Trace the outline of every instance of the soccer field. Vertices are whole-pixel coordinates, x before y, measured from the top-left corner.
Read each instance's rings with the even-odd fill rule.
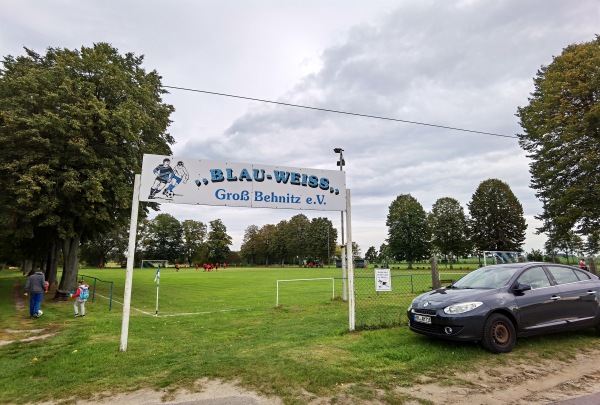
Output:
[[[342,287],[341,271],[337,269],[275,268],[229,268],[225,270],[207,272],[190,268],[183,268],[177,271],[173,268],[161,268],[158,286],[158,296],[159,316],[170,316],[232,311],[267,310],[276,307],[277,280],[286,280],[328,278],[330,280],[319,280],[288,282],[279,286],[280,306],[300,306],[321,305],[330,301],[332,297],[332,282],[329,278],[334,278],[335,295],[341,295]],[[157,270],[136,268],[133,272],[133,280],[131,304],[132,312],[155,315],[157,296],[157,283],[153,282]],[[113,281],[115,286],[114,291],[114,300],[117,307],[123,300],[125,269],[81,269],[79,274]]]
[[[324,310],[335,313],[341,327],[348,326],[348,303],[343,300],[343,288],[341,268],[230,268],[224,270],[207,272],[193,268],[181,268],[178,272],[173,268],[161,268],[158,286],[154,281],[156,269],[134,269],[131,303],[131,316],[140,315],[165,317],[204,315],[216,313],[259,311],[272,311],[279,303],[279,309],[299,311],[318,312]],[[431,288],[431,275],[423,270],[414,274],[406,270],[392,270],[392,292],[376,292],[373,269],[355,269],[356,328],[400,325],[406,322],[404,311],[414,296]],[[122,311],[125,269],[81,269],[80,274],[86,277],[114,281],[113,310]],[[109,296],[105,286],[99,283],[94,299],[100,303]],[[464,273],[454,273],[440,277],[458,279]]]

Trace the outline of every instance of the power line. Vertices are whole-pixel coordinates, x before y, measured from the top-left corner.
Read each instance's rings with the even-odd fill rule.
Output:
[[[300,105],[275,101],[229,94],[181,87],[162,85],[162,87],[171,89],[201,93],[241,99],[273,104],[292,107],[327,112],[382,120],[412,124],[432,127],[452,130],[479,134],[493,136],[508,138],[518,139],[517,136],[508,135],[479,131],[434,124],[420,122],[387,117],[378,116],[359,113],[336,110]]]

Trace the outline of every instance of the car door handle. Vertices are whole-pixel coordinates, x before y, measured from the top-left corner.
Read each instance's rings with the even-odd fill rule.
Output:
[[[587,295],[596,295],[596,292],[591,290],[587,292]]]
[[[561,297],[556,295],[553,295],[551,298],[551,300],[556,301],[561,299]]]

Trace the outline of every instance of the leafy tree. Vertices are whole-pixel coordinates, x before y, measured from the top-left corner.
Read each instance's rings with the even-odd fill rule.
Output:
[[[532,177],[532,186],[537,192],[537,196],[545,201],[546,208],[540,218],[545,224],[538,230],[545,232],[567,233],[574,228],[587,236],[600,226],[600,176],[598,170],[600,166],[600,35],[595,40],[585,43],[570,45],[547,66],[542,66],[534,79],[535,88],[527,106],[519,108],[517,112],[524,134],[519,135],[519,143],[531,159],[530,170]],[[548,229],[551,223],[554,229]]]
[[[230,248],[229,247],[232,243],[232,238],[227,233],[226,227],[220,219],[217,219],[210,222],[209,226],[210,230],[208,236],[207,244],[209,253],[209,262],[222,263],[229,259]]]
[[[408,263],[408,268],[412,269],[413,262],[427,258],[430,250],[430,233],[427,221],[427,216],[421,204],[413,197],[409,194],[404,194],[397,197],[390,206],[386,222],[388,229],[388,246],[387,253],[392,257],[398,260],[406,260]]]
[[[143,58],[130,53],[121,56],[116,49],[104,42],[76,50],[49,48],[44,56],[25,48],[25,56],[5,56],[0,74],[0,158],[4,164],[0,184],[3,191],[0,195],[0,242],[11,246],[16,254],[50,264],[46,271],[56,271],[55,248],[60,247],[63,253],[64,269],[58,290],[64,292],[75,287],[78,268],[78,250],[81,240],[92,239],[113,227],[129,221],[132,187],[135,173],[140,171],[143,154],[147,152],[169,154],[173,139],[166,131],[174,107],[162,102],[161,96],[164,92],[157,71],[146,72],[142,66]]]
[[[377,260],[381,263],[388,263],[388,262],[390,258],[389,247],[386,243],[382,243],[380,246]]]
[[[360,247],[357,243],[353,241],[352,244],[353,252],[353,259],[356,260],[361,260],[362,258],[361,254],[362,254],[361,248]]]
[[[600,252],[600,230],[596,230],[598,231],[593,232],[587,236],[587,238],[586,242],[584,246],[584,251],[589,255],[594,255]]]
[[[432,236],[431,243],[447,259],[453,256],[457,257],[465,254],[469,251],[468,220],[461,205],[456,199],[445,197],[437,200],[432,207],[432,210],[428,217],[429,224]]]
[[[288,250],[288,245],[286,241],[287,236],[288,232],[288,221],[282,220],[276,226],[275,224],[274,235],[275,235],[270,243],[269,250],[270,253],[274,262],[279,262],[283,264],[287,258],[292,257]]]
[[[128,224],[122,224],[113,227],[103,234],[94,235],[92,239],[87,240],[82,243],[81,250],[81,259],[85,261],[88,265],[94,265],[104,264],[108,261],[113,261],[120,262],[125,260],[125,253],[128,243]]]
[[[285,235],[286,246],[288,254],[291,254],[291,262],[295,262],[296,258],[301,261],[306,259],[309,254],[308,246],[308,242],[310,226],[310,220],[303,214],[299,214],[292,217],[287,223]]]
[[[311,258],[324,263],[329,263],[330,257],[334,254],[337,238],[337,231],[329,218],[319,217],[311,220],[309,231],[309,237],[306,243],[308,244],[308,251]]]
[[[365,254],[365,259],[372,263],[377,262],[378,260],[378,255],[375,247],[373,246],[370,246]]]
[[[208,252],[206,243],[207,233],[207,228],[205,224],[199,221],[189,220],[184,220],[181,225],[182,226],[184,255],[187,262],[191,267],[193,263],[204,262]]]
[[[240,251],[241,256],[250,263],[251,266],[254,266],[256,257],[258,253],[258,235],[260,230],[258,226],[254,225],[249,225],[246,229]]]
[[[262,258],[266,266],[268,266],[273,255],[274,245],[274,241],[278,238],[277,227],[274,225],[268,224],[263,226],[260,230],[258,235],[259,249],[261,253]]]
[[[584,245],[583,240],[580,236],[573,231],[570,231],[565,233],[555,233],[551,235],[545,243],[545,247],[547,251],[552,251],[553,255],[557,251],[561,251],[567,254],[567,262],[569,262],[569,257],[575,255],[575,253],[580,254],[584,251]]]
[[[527,226],[523,214],[522,206],[507,184],[497,179],[489,179],[480,183],[472,198],[471,202],[467,204],[471,218],[470,223],[472,239],[475,246],[479,251],[493,250],[502,251],[520,251],[525,238],[525,234]]]
[[[545,259],[543,252],[540,250],[533,249],[528,255],[527,253],[527,260],[530,261],[537,261],[539,262],[544,261],[544,257]]]
[[[181,224],[176,218],[169,214],[161,213],[156,216],[153,220],[148,221],[148,225],[146,229],[147,234],[144,237],[143,243],[144,257],[151,259],[158,259],[176,263],[180,261],[184,256],[183,228]]]
[[[230,251],[228,255],[227,261],[225,262],[228,266],[231,265],[238,265],[242,263],[242,258],[239,253],[239,252]]]

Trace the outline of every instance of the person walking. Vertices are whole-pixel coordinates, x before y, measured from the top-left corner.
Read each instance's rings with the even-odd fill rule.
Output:
[[[29,277],[24,288],[25,292],[25,297],[29,295],[30,299],[30,318],[38,318],[44,313],[41,309],[41,305],[43,298],[43,294],[48,291],[48,285],[46,282],[44,274],[41,270],[41,268],[37,268],[34,274]]]
[[[74,316],[77,317],[82,316],[80,317],[85,317],[85,303],[89,297],[89,285],[85,284],[83,279],[79,281],[79,285],[75,293],[68,296],[75,298],[74,305],[73,304],[74,310]]]

